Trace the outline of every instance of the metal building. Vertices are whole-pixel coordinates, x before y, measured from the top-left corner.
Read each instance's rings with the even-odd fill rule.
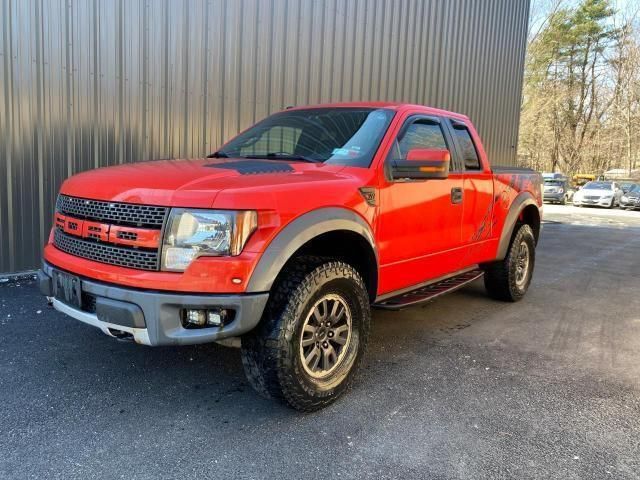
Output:
[[[17,0],[0,0],[0,273],[35,269],[49,232],[57,189],[66,177],[85,169],[155,158],[202,156],[213,150],[225,140],[263,116],[287,106],[343,100],[409,101],[466,113],[476,123],[493,163],[514,164],[530,0]]]

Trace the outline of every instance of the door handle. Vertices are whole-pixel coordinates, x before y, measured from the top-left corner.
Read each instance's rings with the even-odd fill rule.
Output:
[[[462,188],[458,187],[453,187],[451,190],[451,203],[454,204],[458,204],[463,202],[463,192]]]

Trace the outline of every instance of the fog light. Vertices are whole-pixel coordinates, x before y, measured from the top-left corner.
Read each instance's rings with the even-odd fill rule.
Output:
[[[197,328],[218,327],[222,327],[226,324],[230,323],[235,318],[235,311],[217,307],[209,309],[186,309],[182,310],[182,323],[185,328]]]
[[[206,311],[202,310],[188,309],[185,315],[185,322],[187,326],[204,326],[206,321]]]
[[[223,309],[221,310],[209,310],[207,313],[207,325],[219,327],[224,325],[225,319],[227,315],[227,311]]]

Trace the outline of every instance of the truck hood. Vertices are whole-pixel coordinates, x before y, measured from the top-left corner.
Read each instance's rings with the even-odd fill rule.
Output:
[[[230,189],[235,192],[247,190],[268,191],[278,186],[289,189],[297,184],[304,189],[304,184],[311,182],[333,181],[346,178],[339,173],[345,166],[306,163],[294,161],[242,159],[202,159],[150,161],[102,168],[78,174],[66,180],[61,188],[61,194],[92,199],[153,205],[207,208],[214,206],[215,199],[224,189]]]

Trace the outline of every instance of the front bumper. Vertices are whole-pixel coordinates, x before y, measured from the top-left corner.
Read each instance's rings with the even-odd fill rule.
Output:
[[[580,200],[574,198],[573,202],[574,206],[593,206],[610,207],[612,200],[610,196],[609,198],[589,199],[578,199]]]
[[[53,293],[52,279],[54,267],[45,262],[42,269],[37,273],[41,293],[51,299],[55,309],[85,323],[97,327],[110,336],[119,337],[130,337],[137,343],[154,346],[165,345],[182,345],[206,343],[242,335],[255,327],[259,322],[268,299],[268,293],[244,294],[187,294],[123,288],[81,277],[81,293],[95,298],[95,307],[82,310],[68,305],[52,297]],[[195,329],[187,329],[182,326],[180,311],[185,308],[222,308],[234,311],[235,315],[230,323],[221,327],[211,327]]]
[[[637,200],[631,199],[625,202],[621,200],[620,202],[620,206],[624,208],[636,209],[640,209],[640,200]]]
[[[543,195],[543,201],[560,202],[562,201],[566,194],[562,193],[544,192]]]

